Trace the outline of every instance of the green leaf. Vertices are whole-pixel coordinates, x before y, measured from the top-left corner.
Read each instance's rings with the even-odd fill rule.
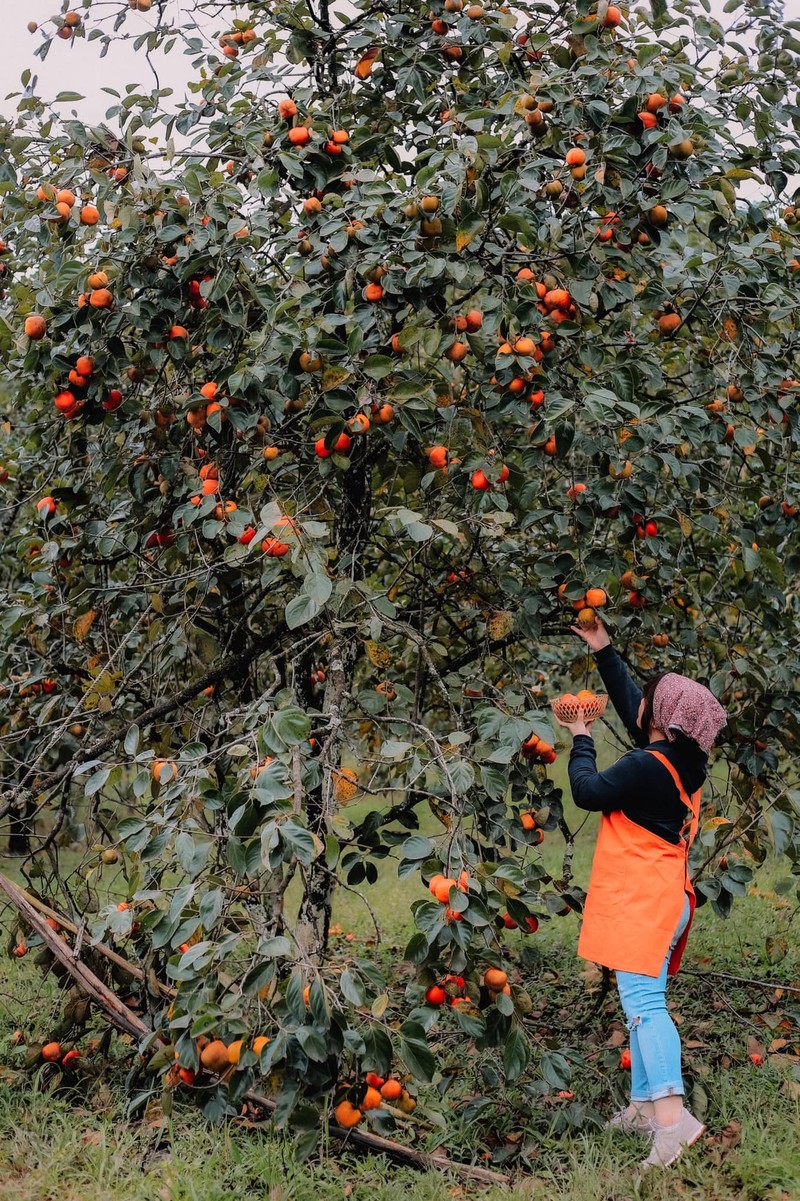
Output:
[[[380,380],[391,374],[396,369],[396,364],[394,360],[388,356],[382,355],[370,355],[365,360],[363,366],[364,373],[371,378],[376,380]]]
[[[480,779],[481,785],[489,797],[493,800],[500,801],[504,796],[508,781],[506,775],[496,768],[483,765],[480,769]]]
[[[765,813],[764,818],[767,824],[773,846],[773,852],[776,857],[781,855],[791,846],[794,828],[794,822],[791,816],[779,810],[773,810]]]
[[[92,774],[87,780],[84,786],[84,793],[87,798],[94,796],[105,784],[111,773],[111,768],[107,767],[103,767]]]
[[[324,1062],[328,1055],[328,1050],[326,1038],[323,1032],[314,1027],[302,1026],[296,1033],[297,1040],[305,1053],[312,1061],[320,1063]]]
[[[313,837],[309,831],[290,820],[280,826],[281,839],[291,850],[293,855],[307,867],[316,856],[317,846]]]
[[[743,560],[745,571],[751,572],[756,571],[760,565],[761,559],[759,552],[750,546],[744,547]]]
[[[310,717],[299,708],[292,706],[275,711],[270,720],[270,727],[279,740],[289,746],[300,744],[308,740],[311,729]]]
[[[471,1038],[479,1039],[485,1035],[486,1031],[486,1022],[484,1016],[480,1012],[472,1013],[460,1009],[456,1009],[455,1013],[457,1025]]]
[[[431,1082],[436,1069],[436,1065],[434,1056],[427,1044],[424,1028],[416,1022],[408,1021],[401,1027],[400,1034],[399,1056],[416,1079],[426,1082]]]
[[[503,1063],[507,1082],[512,1082],[518,1078],[529,1062],[529,1051],[526,1037],[523,1030],[514,1026],[507,1036],[503,1048]]]
[[[349,969],[345,969],[340,976],[340,989],[344,998],[352,1004],[356,1006],[362,1006],[365,1002],[366,996],[363,984],[353,972]]]
[[[286,605],[285,614],[286,623],[290,629],[295,629],[314,619],[323,609],[331,594],[333,585],[329,577],[321,573],[312,573],[304,578],[302,591]]]
[[[224,902],[224,895],[221,889],[212,889],[202,895],[198,909],[198,920],[206,932],[213,929],[222,913]]]
[[[462,759],[454,759],[449,765],[449,775],[457,795],[465,795],[475,783],[475,773],[470,763]]]
[[[422,860],[431,856],[434,849],[433,844],[429,838],[421,836],[413,836],[403,843],[399,851],[405,859],[414,860]]]
[[[542,1076],[553,1089],[567,1089],[571,1081],[571,1068],[564,1056],[558,1053],[543,1052],[540,1063]]]
[[[292,945],[289,939],[283,936],[275,936],[270,938],[262,940],[258,945],[258,953],[268,958],[284,958],[290,956],[292,951]]]
[[[428,940],[423,933],[417,932],[410,939],[405,949],[404,958],[408,962],[419,965],[425,962],[427,958],[429,947]]]

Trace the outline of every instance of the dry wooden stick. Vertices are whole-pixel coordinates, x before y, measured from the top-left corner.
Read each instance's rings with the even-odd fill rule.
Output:
[[[787,984],[779,982],[762,981],[743,977],[724,972],[684,967],[680,970],[685,974],[689,974],[701,978],[714,978],[728,980],[735,983],[767,989],[771,989],[800,994],[800,986]]]
[[[65,929],[76,936],[80,932],[74,923],[22,888],[0,872],[0,879],[8,896],[8,887],[15,890],[40,912],[54,919]],[[146,976],[143,970],[103,943],[94,944],[93,949],[141,982],[146,982]],[[161,995],[168,999],[174,999],[177,991],[158,980],[151,979],[147,985],[154,984]]]
[[[81,961],[74,959],[69,948],[48,924],[22,889],[0,873],[0,887],[30,927],[38,933],[79,987],[117,1028],[138,1040],[149,1037],[153,1031],[132,1011]],[[398,1162],[419,1168],[434,1168],[448,1171],[458,1176],[485,1184],[508,1185],[509,1177],[476,1166],[455,1162],[440,1154],[414,1151],[394,1141],[372,1133],[344,1128],[329,1122],[327,1128],[332,1136],[360,1149],[387,1156]],[[249,1090],[242,1098],[246,1101],[272,1113],[277,1108],[277,1101]],[[50,910],[48,914],[74,930],[73,924]],[[122,960],[127,971],[134,967]],[[39,903],[44,910],[49,908]]]
[[[352,1128],[348,1129],[329,1121],[327,1125],[328,1132],[336,1138],[374,1153],[382,1153],[397,1161],[423,1169],[441,1169],[480,1183],[507,1186],[510,1182],[510,1177],[481,1167],[455,1162],[442,1154],[415,1151],[394,1141],[381,1136]],[[276,1108],[276,1102],[271,1099],[250,1091],[243,1095],[245,1100],[264,1108],[271,1112]]]
[[[152,1031],[79,959],[74,959],[70,949],[41,916],[20,889],[5,877],[0,874],[0,887],[28,924],[38,933],[57,959],[73,978],[80,989],[102,1009],[119,1029],[138,1039],[148,1036]]]

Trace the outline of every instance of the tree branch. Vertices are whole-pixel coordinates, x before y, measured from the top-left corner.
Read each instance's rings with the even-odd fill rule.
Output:
[[[282,622],[270,632],[269,636],[257,639],[251,647],[230,657],[217,667],[210,669],[171,697],[132,717],[121,727],[87,747],[78,749],[74,756],[49,773],[35,780],[36,792],[43,792],[69,778],[80,764],[100,757],[121,741],[132,724],[146,726],[169,714],[182,705],[198,696],[208,685],[217,684],[223,677],[236,675],[261,654],[273,648],[283,634],[288,632],[287,626]],[[0,813],[0,819],[6,816],[29,791],[25,783],[35,771],[38,761],[34,761],[20,784],[13,789],[1,795],[5,803]]]

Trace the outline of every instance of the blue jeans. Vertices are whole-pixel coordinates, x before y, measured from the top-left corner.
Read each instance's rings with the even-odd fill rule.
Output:
[[[679,1035],[666,1006],[666,992],[667,972],[671,952],[688,924],[690,916],[690,903],[687,895],[682,915],[659,975],[655,977],[620,971],[616,972],[617,985],[630,1033],[631,1077],[631,1102],[653,1101],[669,1096],[684,1093],[681,1069],[681,1049]]]

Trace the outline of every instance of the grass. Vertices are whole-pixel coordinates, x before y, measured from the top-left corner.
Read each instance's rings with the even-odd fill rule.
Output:
[[[684,1041],[686,1078],[710,1130],[707,1139],[686,1155],[679,1168],[642,1179],[637,1168],[643,1147],[633,1138],[616,1138],[587,1126],[579,1132],[559,1129],[559,1103],[532,1097],[530,1123],[516,1112],[494,1123],[512,1145],[525,1145],[527,1167],[510,1188],[485,1190],[486,1201],[629,1201],[639,1197],[656,1201],[793,1201],[800,1196],[800,994],[778,993],[703,973],[726,973],[757,980],[800,981],[800,949],[791,945],[794,887],[786,869],[774,862],[759,873],[758,890],[738,901],[728,922],[719,921],[708,905],[699,910],[685,966],[670,995]],[[11,1035],[17,1025],[41,1039],[63,998],[27,958],[0,962],[0,1065],[0,1171],[0,1201],[306,1201],[395,1201],[400,1192],[410,1201],[457,1201],[479,1190],[441,1172],[421,1173],[343,1151],[336,1144],[311,1163],[297,1164],[289,1142],[262,1128],[212,1127],[193,1108],[179,1103],[165,1125],[127,1117],[123,1073],[113,1067],[90,1087],[59,1094],[38,1091],[35,1078],[15,1076]],[[535,938],[511,937],[529,950],[524,983],[536,1002],[540,1035],[561,1031],[564,1043],[586,1053],[592,1069],[571,1082],[577,1099],[604,1111],[621,1097],[622,1079],[613,1067],[619,1052],[608,1040],[621,1027],[615,998],[595,1012],[595,981],[575,955],[577,919],[573,916],[543,924]],[[418,880],[397,881],[392,860],[381,863],[379,884],[369,887],[369,901],[384,929],[383,958],[397,957],[407,935],[408,903],[421,892]],[[478,1154],[486,1132],[486,1122],[457,1122],[449,1112],[453,1135],[422,1134],[421,1148],[446,1144],[454,1157]],[[357,895],[342,892],[333,919],[355,935],[359,954],[376,953],[361,941],[373,935],[371,918]],[[460,1038],[454,1048],[461,1094],[490,1093]],[[597,821],[592,817],[577,842],[575,879],[586,882]],[[418,1113],[447,1113],[450,1096],[423,1089]],[[554,837],[544,845],[545,861],[556,874],[560,866],[560,841]],[[753,1039],[767,1052],[765,1066],[756,1068],[747,1057]],[[788,946],[782,962],[769,962],[782,938]],[[568,804],[567,818],[574,828],[581,818]],[[543,1103],[554,1119],[550,1125],[542,1119]],[[504,1102],[500,1087],[496,1107],[502,1115]]]
[[[24,1095],[4,1089],[0,1097],[0,1123],[4,1136],[0,1152],[0,1201],[261,1201],[342,1201],[395,1201],[399,1193],[410,1201],[456,1201],[478,1191],[442,1173],[422,1173],[388,1166],[383,1160],[336,1153],[299,1166],[293,1160],[290,1146],[259,1131],[210,1127],[192,1111],[180,1115],[166,1131],[153,1131],[141,1124],[128,1124],[118,1101],[100,1108],[42,1094]],[[541,1147],[532,1171],[509,1189],[487,1189],[485,1201],[628,1201],[634,1197],[663,1201],[677,1197],[699,1201],[794,1201],[800,1193],[800,1109],[781,1094],[778,1074],[768,1071],[755,1078],[733,1075],[718,1088],[715,1105],[717,1123],[742,1120],[741,1140],[731,1147],[718,1138],[689,1152],[679,1168],[641,1180],[636,1166],[642,1149],[634,1139],[613,1140],[607,1134],[580,1135]]]

